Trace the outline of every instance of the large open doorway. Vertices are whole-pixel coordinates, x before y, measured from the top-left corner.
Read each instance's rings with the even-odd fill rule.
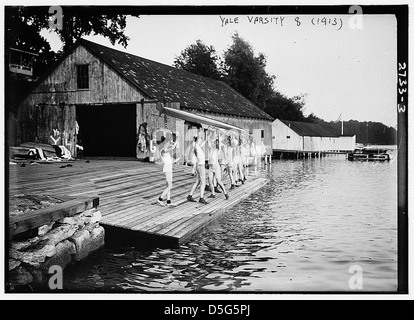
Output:
[[[118,157],[136,157],[136,105],[124,105],[103,105],[99,106],[79,105],[76,108],[76,116],[79,127],[78,144],[84,148],[83,153],[85,157],[105,156]]]

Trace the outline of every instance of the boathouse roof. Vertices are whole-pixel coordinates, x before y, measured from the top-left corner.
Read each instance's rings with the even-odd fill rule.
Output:
[[[273,121],[272,117],[259,108],[228,85],[221,81],[215,80],[154,61],[107,47],[81,38],[74,46],[82,45],[93,54],[102,60],[138,89],[148,95],[150,99],[155,99],[161,101],[167,101],[180,102],[180,107],[184,109],[193,109],[206,112],[210,112],[222,114],[263,119]]]
[[[327,124],[319,123],[312,123],[302,122],[296,121],[284,120],[278,119],[282,122],[289,127],[300,136],[305,136],[328,137],[339,137],[340,133],[334,128]]]

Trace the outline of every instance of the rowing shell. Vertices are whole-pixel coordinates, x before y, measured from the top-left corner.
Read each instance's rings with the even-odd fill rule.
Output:
[[[163,106],[161,103],[157,103],[157,109],[160,113],[164,113],[170,116],[178,118],[186,121],[199,123],[218,128],[226,130],[235,131],[245,135],[250,135],[248,131],[244,129],[213,119],[203,116],[191,113],[181,110],[171,108]]]

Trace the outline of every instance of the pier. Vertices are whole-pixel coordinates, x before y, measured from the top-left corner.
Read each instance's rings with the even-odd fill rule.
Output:
[[[166,247],[177,247],[185,242],[198,231],[213,221],[217,220],[222,214],[267,183],[267,179],[256,176],[252,171],[247,177],[246,183],[229,192],[230,200],[225,200],[223,193],[216,193],[216,199],[207,198],[211,193],[206,191],[204,197],[208,202],[207,206],[196,202],[188,202],[186,198],[195,180],[191,175],[191,168],[183,165],[174,165],[174,171],[173,188],[171,194],[171,200],[177,207],[163,207],[156,202],[157,198],[165,187],[165,179],[161,166],[153,163],[146,163],[133,160],[112,160],[92,159],[90,160],[79,160],[66,163],[62,162],[35,164],[26,163],[23,168],[20,164],[14,165],[9,165],[9,198],[19,194],[32,195],[48,195],[71,199],[93,199],[101,212],[102,216],[100,224],[105,229],[106,237],[117,238],[130,238],[138,244],[156,245]],[[230,186],[228,178],[224,180],[227,190]],[[199,189],[194,195],[195,200],[199,200]]]
[[[273,149],[272,154],[273,158],[276,159],[282,160],[283,159],[303,159],[320,158],[325,157],[330,155],[347,154],[347,151],[343,150],[323,150],[325,151],[319,150],[299,150],[277,149]]]

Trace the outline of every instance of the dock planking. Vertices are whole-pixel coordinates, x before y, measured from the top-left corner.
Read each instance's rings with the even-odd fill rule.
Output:
[[[101,160],[79,160],[72,162],[70,167],[62,167],[61,163],[44,164],[22,167],[18,165],[10,165],[9,176],[9,197],[24,194],[60,195],[74,198],[99,197],[99,208],[102,214],[101,225],[111,230],[111,234],[124,231],[135,233],[139,235],[137,239],[147,238],[162,239],[165,246],[176,247],[186,242],[198,231],[213,221],[217,219],[231,208],[267,183],[267,179],[250,174],[246,183],[229,192],[230,199],[226,200],[223,193],[216,193],[216,198],[207,198],[211,193],[206,191],[204,196],[208,204],[187,201],[186,198],[195,180],[191,173],[191,167],[181,165],[174,165],[174,172],[173,189],[171,193],[171,199],[176,207],[163,207],[156,202],[158,197],[166,185],[161,165],[130,160]],[[193,196],[197,201],[201,195],[198,188]],[[228,190],[230,184],[227,177],[224,181]]]

